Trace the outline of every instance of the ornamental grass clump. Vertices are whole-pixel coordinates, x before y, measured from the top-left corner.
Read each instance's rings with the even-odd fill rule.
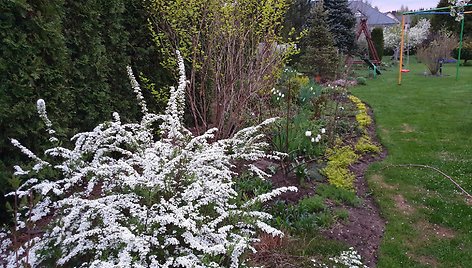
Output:
[[[59,146],[46,150],[44,160],[34,154],[15,140],[11,142],[28,156],[34,164],[28,170],[17,166],[15,175],[26,180],[16,191],[9,194],[17,200],[26,199],[30,201],[15,206],[15,228],[11,232],[1,233],[0,257],[6,267],[26,266],[31,267],[239,267],[244,261],[243,255],[250,249],[259,230],[274,236],[282,236],[281,232],[265,223],[271,216],[254,208],[285,191],[296,191],[294,187],[279,188],[265,194],[258,195],[248,201],[237,200],[232,162],[239,160],[249,163],[261,158],[278,158],[277,153],[266,154],[267,145],[260,130],[274,119],[268,120],[257,126],[244,129],[238,132],[231,138],[213,141],[216,129],[212,129],[200,136],[195,136],[181,124],[184,111],[186,80],[183,61],[178,52],[180,76],[178,88],[172,88],[165,115],[150,114],[142,97],[140,88],[129,67],[128,72],[143,115],[140,123],[123,123],[117,113],[113,113],[113,121],[100,124],[90,132],[79,133],[72,138],[76,145],[70,149]],[[37,101],[41,117],[46,123],[50,134],[54,135],[43,101]],[[268,176],[252,164],[247,168],[259,176]],[[51,142],[59,144],[54,137]]]

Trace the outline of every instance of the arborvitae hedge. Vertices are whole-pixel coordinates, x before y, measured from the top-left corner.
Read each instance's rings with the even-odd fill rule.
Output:
[[[383,56],[384,50],[384,42],[383,29],[381,28],[374,28],[371,33],[372,40],[374,44],[378,56],[381,61]]]
[[[143,0],[46,0],[25,0],[21,1],[0,1],[0,206],[0,223],[5,220],[3,193],[11,189],[6,181],[12,177],[12,166],[25,160],[10,143],[9,138],[16,138],[34,152],[39,152],[47,142],[43,124],[37,115],[36,100],[42,97],[46,102],[49,116],[59,134],[68,136],[79,131],[88,130],[98,123],[111,118],[111,112],[118,111],[124,120],[136,118],[139,111],[126,74],[126,65],[130,65],[159,86],[170,84],[169,77],[160,69],[158,52],[155,48],[148,30],[146,9]]]

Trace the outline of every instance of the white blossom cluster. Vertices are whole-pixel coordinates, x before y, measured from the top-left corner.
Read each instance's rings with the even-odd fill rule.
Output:
[[[277,101],[279,101],[279,100],[284,98],[285,96],[285,94],[281,93],[283,92],[278,89],[274,88],[272,88],[271,91],[271,93],[275,96]]]
[[[313,135],[312,131],[308,130],[305,132],[305,136],[311,139],[311,142],[319,143],[321,140],[322,139],[322,135],[320,134],[324,134],[326,133],[326,129],[325,128],[321,128],[320,132],[315,138]]]
[[[338,256],[330,258],[328,259],[334,264],[331,266],[329,266],[323,263],[318,262],[317,260],[313,259],[312,260],[314,267],[326,268],[330,267],[334,267],[334,268],[338,267],[359,268],[368,268],[368,266],[364,265],[361,260],[361,256],[351,247],[348,251],[344,251]]]
[[[455,17],[456,21],[460,21],[464,19],[464,17],[465,5],[467,5],[468,4],[470,0],[449,0],[449,3],[453,6],[450,11],[450,15],[453,17]]]
[[[128,72],[144,115],[140,123],[122,123],[118,114],[113,114],[114,121],[100,124],[93,131],[76,134],[72,139],[76,145],[72,148],[54,147],[45,151],[49,163],[41,159],[15,140],[11,141],[34,162],[33,168],[26,171],[16,166],[16,176],[28,176],[27,181],[17,190],[11,194],[19,198],[34,195],[37,199],[29,210],[20,208],[16,216],[18,233],[25,232],[25,228],[40,228],[44,231],[42,235],[32,238],[14,251],[11,247],[11,233],[1,233],[0,259],[5,261],[6,267],[16,267],[18,263],[27,263],[31,267],[59,266],[64,267],[239,267],[243,254],[252,248],[258,229],[273,235],[283,235],[279,231],[266,224],[271,215],[255,210],[254,205],[287,191],[296,191],[296,187],[286,187],[258,196],[246,203],[236,202],[237,193],[234,186],[233,161],[241,159],[250,162],[262,158],[278,158],[276,154],[267,154],[261,128],[275,120],[268,120],[260,125],[243,129],[229,139],[213,141],[215,128],[200,136],[193,136],[182,124],[186,82],[183,60],[178,53],[180,74],[179,87],[171,89],[171,95],[165,114],[157,115],[148,112],[138,84],[129,67]],[[38,179],[38,174],[45,169],[53,169],[61,175],[54,178]],[[38,100],[38,109],[42,118],[51,129],[44,102]],[[252,164],[251,169],[261,176],[267,175]],[[48,222],[47,228],[42,228],[43,222]]]
[[[428,19],[422,18],[424,19],[419,20],[415,26],[410,28],[405,31],[404,46],[409,49],[416,47],[421,44],[427,39],[430,32],[430,28],[431,24]],[[384,28],[384,47],[394,49],[399,47],[401,42],[401,26],[397,25],[398,26],[388,27]]]

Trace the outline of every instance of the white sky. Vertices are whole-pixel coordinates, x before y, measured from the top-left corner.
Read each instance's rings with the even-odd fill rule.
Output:
[[[399,10],[402,5],[406,6],[411,10],[416,10],[420,8],[424,8],[427,9],[436,7],[439,2],[439,0],[414,0],[410,1],[406,0],[368,0],[372,3],[370,4],[375,7],[375,6],[379,7],[379,10],[383,12],[391,11],[395,10]]]

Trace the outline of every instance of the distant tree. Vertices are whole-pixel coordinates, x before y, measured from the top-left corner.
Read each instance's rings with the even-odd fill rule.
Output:
[[[397,12],[401,13],[404,12],[408,12],[409,10],[408,6],[401,5],[400,10]]]
[[[299,34],[306,26],[306,22],[309,15],[312,4],[312,0],[292,0],[285,16],[284,26],[283,30],[284,32],[284,36],[287,37],[290,31],[295,30],[295,34]]]
[[[334,78],[336,69],[334,66],[337,60],[337,53],[333,37],[326,22],[326,19],[328,15],[321,3],[316,3],[311,9],[307,22],[307,35],[302,39],[301,44],[302,49],[301,56],[302,69],[306,70],[314,75],[318,74],[323,78],[328,80]]]
[[[405,35],[409,38],[404,38],[404,45],[405,47],[409,46],[409,48],[414,48],[420,45],[427,39],[430,32],[430,24],[429,20],[423,18],[413,27],[409,28]],[[384,29],[384,47],[390,49],[395,49],[399,47],[401,39],[401,28],[398,24],[397,26],[389,27]]]
[[[347,0],[324,0],[323,3],[325,9],[328,13],[327,20],[330,30],[333,35],[335,42],[336,47],[343,53],[351,53],[355,50],[356,46],[355,30],[356,24],[356,20],[354,15],[350,9],[349,4]]]
[[[464,65],[466,64],[468,60],[472,60],[472,39],[466,39],[468,40],[464,40],[461,52],[461,60],[464,60]],[[453,58],[458,59],[458,54],[459,48],[455,48],[452,53]]]
[[[442,28],[455,33],[459,35],[461,30],[461,26],[460,21],[457,21],[455,17],[447,15],[436,14],[431,17],[431,28],[433,32],[439,32]],[[464,37],[472,37],[472,21],[467,19],[466,18],[464,26]],[[448,0],[440,0],[436,8],[448,7],[452,5]],[[472,11],[472,7],[466,7],[464,11]]]
[[[383,29],[378,27],[376,28],[374,28],[371,33],[372,40],[373,42],[379,58],[379,60],[382,60],[384,48],[384,42]]]

